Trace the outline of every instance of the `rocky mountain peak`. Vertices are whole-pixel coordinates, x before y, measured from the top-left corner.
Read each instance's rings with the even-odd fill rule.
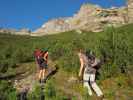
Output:
[[[114,7],[107,9],[102,8],[97,5],[87,4],[83,4],[77,13],[72,16],[72,17],[63,18],[53,19],[43,24],[41,28],[38,29],[30,35],[35,36],[50,34],[54,34],[67,31],[76,30],[82,30],[91,31],[95,32],[102,31],[104,27],[109,26],[120,26],[127,23],[127,16],[126,7],[124,7],[118,8]]]

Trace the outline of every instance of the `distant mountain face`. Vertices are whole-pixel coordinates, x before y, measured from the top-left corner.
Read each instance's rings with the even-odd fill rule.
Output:
[[[118,27],[128,23],[133,23],[133,0],[128,0],[127,2],[127,6],[119,8],[116,8],[104,9],[96,5],[86,4],[82,5],[79,11],[71,17],[62,18],[54,19],[50,20],[42,25],[42,27],[33,32],[29,32],[31,31],[27,29],[23,29],[18,31],[14,29],[6,29],[0,28],[0,33],[7,33],[19,35],[23,35],[40,36],[50,34],[54,34],[67,31],[75,30],[78,32],[82,32],[82,30],[89,31],[97,32],[102,31],[105,27],[112,26]]]
[[[38,29],[30,35],[36,36],[41,35],[52,34],[62,32],[74,30],[83,30],[96,32],[101,31],[106,27],[109,26],[120,26],[129,22],[128,21],[127,9],[126,7],[116,8],[104,9],[96,5],[87,4],[83,4],[85,5],[82,5],[79,11],[71,17],[63,18],[54,19],[47,22],[43,24],[41,28]]]
[[[0,33],[4,34],[2,33],[6,34],[19,35],[30,35],[31,31],[28,29],[22,29],[20,30],[12,29],[0,28]]]

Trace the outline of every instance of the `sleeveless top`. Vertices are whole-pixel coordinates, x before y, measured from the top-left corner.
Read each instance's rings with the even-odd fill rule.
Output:
[[[93,74],[97,73],[96,72],[96,69],[93,67],[92,66],[89,60],[88,59],[88,58],[85,54],[81,53],[79,54],[79,58],[83,59],[84,65],[85,68],[84,73]],[[95,60],[96,60],[96,59],[95,58]]]

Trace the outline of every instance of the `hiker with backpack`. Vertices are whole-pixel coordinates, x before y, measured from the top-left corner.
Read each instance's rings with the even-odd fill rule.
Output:
[[[103,94],[101,90],[98,86],[95,81],[96,70],[98,69],[94,68],[100,63],[100,60],[95,57],[95,56],[91,54],[87,55],[84,51],[85,50],[79,49],[77,51],[80,61],[80,65],[79,78],[82,79],[82,72],[83,74],[83,81],[84,87],[87,87],[89,95],[92,96],[91,86],[92,88],[96,93],[99,98],[103,98]]]
[[[39,73],[38,76],[39,82],[41,82],[45,79],[44,78],[48,64],[47,65],[48,61],[48,50],[45,50],[43,51],[39,49],[36,49],[34,53],[36,63],[39,69]]]

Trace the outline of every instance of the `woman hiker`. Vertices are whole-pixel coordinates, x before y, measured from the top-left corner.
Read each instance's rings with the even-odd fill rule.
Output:
[[[101,90],[98,86],[95,81],[96,70],[95,66],[98,65],[99,61],[100,63],[100,60],[96,58],[92,55],[88,55],[90,56],[86,55],[86,54],[82,49],[78,49],[77,51],[80,61],[80,65],[79,78],[80,78],[82,77],[82,73],[83,71],[83,81],[84,87],[87,87],[89,95],[92,96],[92,92],[90,86],[92,87],[92,88],[96,93],[98,97],[98,98],[102,99],[103,98],[103,94]]]
[[[39,68],[39,72],[38,77],[39,82],[45,81],[44,80],[44,75],[45,77],[46,70],[48,66],[47,62],[48,64],[48,50],[43,50],[43,51],[39,49],[36,49],[34,53],[35,57],[35,59],[36,63]]]

